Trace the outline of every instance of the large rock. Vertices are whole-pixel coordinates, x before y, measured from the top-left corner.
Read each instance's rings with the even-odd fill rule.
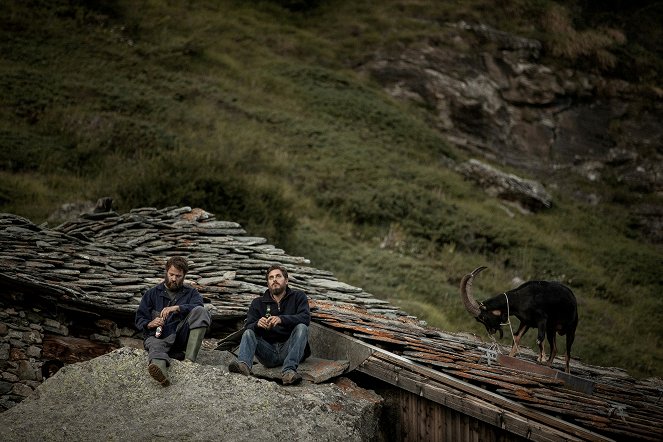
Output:
[[[468,178],[474,181],[484,189],[488,194],[516,204],[523,212],[536,211],[545,208],[550,208],[552,204],[552,198],[541,183],[535,181],[522,178],[512,174],[508,174],[498,170],[489,165],[475,159],[472,159],[459,166],[459,171]]]
[[[228,373],[225,365],[206,365],[220,362],[217,351],[208,351],[196,364],[174,361],[170,371],[172,386],[162,388],[146,372],[146,351],[126,347],[89,361],[66,366],[38,387],[34,395],[0,415],[3,441],[136,440],[230,440],[234,441],[277,440],[363,441],[377,439],[377,424],[381,398],[375,394],[359,388],[347,380],[333,384],[304,384],[286,387],[275,382]]]

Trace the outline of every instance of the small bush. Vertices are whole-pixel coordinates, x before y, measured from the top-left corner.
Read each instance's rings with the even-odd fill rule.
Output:
[[[618,58],[610,51],[615,47],[622,45],[626,42],[626,37],[620,30],[608,28],[600,29],[589,29],[582,31],[577,31],[574,27],[568,10],[563,7],[552,3],[543,19],[543,26],[548,34],[547,44],[553,56],[567,59],[573,63],[583,59],[596,63],[600,69],[606,70],[615,67]]]
[[[212,161],[208,158],[195,152],[178,150],[170,153],[165,152],[148,162],[128,164],[114,168],[116,175],[107,175],[108,179],[101,181],[111,185],[111,189],[100,190],[100,193],[117,195],[120,203],[126,207],[136,207],[147,206],[166,207],[174,203],[203,208],[215,214],[217,218],[238,222],[253,233],[263,235],[276,244],[287,241],[296,223],[296,217],[293,211],[293,203],[284,197],[281,185],[271,183],[263,186],[254,178],[241,171],[226,168],[222,161]]]

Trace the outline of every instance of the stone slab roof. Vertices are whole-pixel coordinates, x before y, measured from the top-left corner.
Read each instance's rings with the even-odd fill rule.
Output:
[[[449,333],[430,327],[396,307],[362,290],[337,280],[331,272],[313,268],[306,258],[291,256],[270,244],[263,238],[250,236],[236,223],[218,220],[209,212],[188,207],[172,207],[164,209],[141,208],[122,215],[112,212],[87,215],[54,228],[36,226],[28,220],[11,214],[0,214],[0,288],[40,297],[67,306],[101,312],[114,312],[133,316],[144,291],[162,280],[165,258],[176,254],[185,256],[191,264],[186,282],[199,290],[207,302],[215,322],[242,320],[252,299],[265,290],[264,272],[271,263],[278,262],[289,268],[291,286],[307,292],[315,322],[380,350],[374,354],[358,369],[439,402],[440,395],[461,395],[466,409],[476,407],[478,414],[495,414],[495,425],[507,415],[519,417],[520,433],[539,435],[541,440],[663,440],[663,388],[660,380],[635,380],[619,369],[592,366],[573,360],[571,367],[574,379],[554,376],[526,368],[536,357],[533,351],[523,350],[519,357],[521,364],[500,363],[497,356],[509,349],[484,342],[475,336]],[[545,437],[556,426],[562,436]],[[573,384],[579,379],[580,388]]]

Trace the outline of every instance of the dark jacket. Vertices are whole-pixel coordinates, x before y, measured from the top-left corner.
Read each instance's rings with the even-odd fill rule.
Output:
[[[310,313],[308,299],[304,292],[293,290],[287,286],[285,295],[280,302],[280,306],[272,299],[268,290],[265,291],[262,296],[256,298],[252,301],[247,314],[246,329],[251,329],[259,336],[271,343],[280,342],[285,342],[289,337],[295,327],[300,324],[310,325]],[[258,321],[264,315],[269,307],[272,316],[280,316],[282,323],[269,330],[256,326]]]
[[[182,287],[172,302],[167,293],[164,282],[146,291],[142,298],[135,317],[135,325],[137,329],[143,331],[144,338],[155,334],[156,328],[147,330],[147,324],[153,319],[158,316],[164,307],[177,305],[181,308],[179,312],[171,314],[167,319],[162,331],[162,337],[165,337],[175,332],[178,324],[181,320],[185,319],[194,307],[199,306],[203,306],[203,299],[196,289],[186,285]]]

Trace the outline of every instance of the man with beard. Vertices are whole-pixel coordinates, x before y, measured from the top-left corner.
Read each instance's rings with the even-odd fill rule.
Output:
[[[147,291],[142,298],[135,317],[135,326],[144,333],[144,347],[148,352],[149,363],[148,370],[151,376],[163,386],[170,385],[168,370],[172,358],[181,359],[183,350],[185,360],[195,362],[205,333],[211,322],[211,317],[203,305],[203,299],[197,290],[183,283],[188,269],[187,261],[182,257],[176,256],[168,259],[165,266],[165,276],[163,282]]]
[[[268,287],[261,297],[254,298],[248,310],[245,328],[241,340],[238,359],[230,363],[229,371],[249,376],[251,372],[254,355],[265,368],[282,366],[281,372],[283,385],[298,384],[303,378],[297,371],[300,362],[310,355],[310,348],[308,344],[308,327],[310,323],[310,313],[307,296],[301,291],[292,290],[288,285],[288,271],[282,266],[274,263],[267,271],[266,277]]]

